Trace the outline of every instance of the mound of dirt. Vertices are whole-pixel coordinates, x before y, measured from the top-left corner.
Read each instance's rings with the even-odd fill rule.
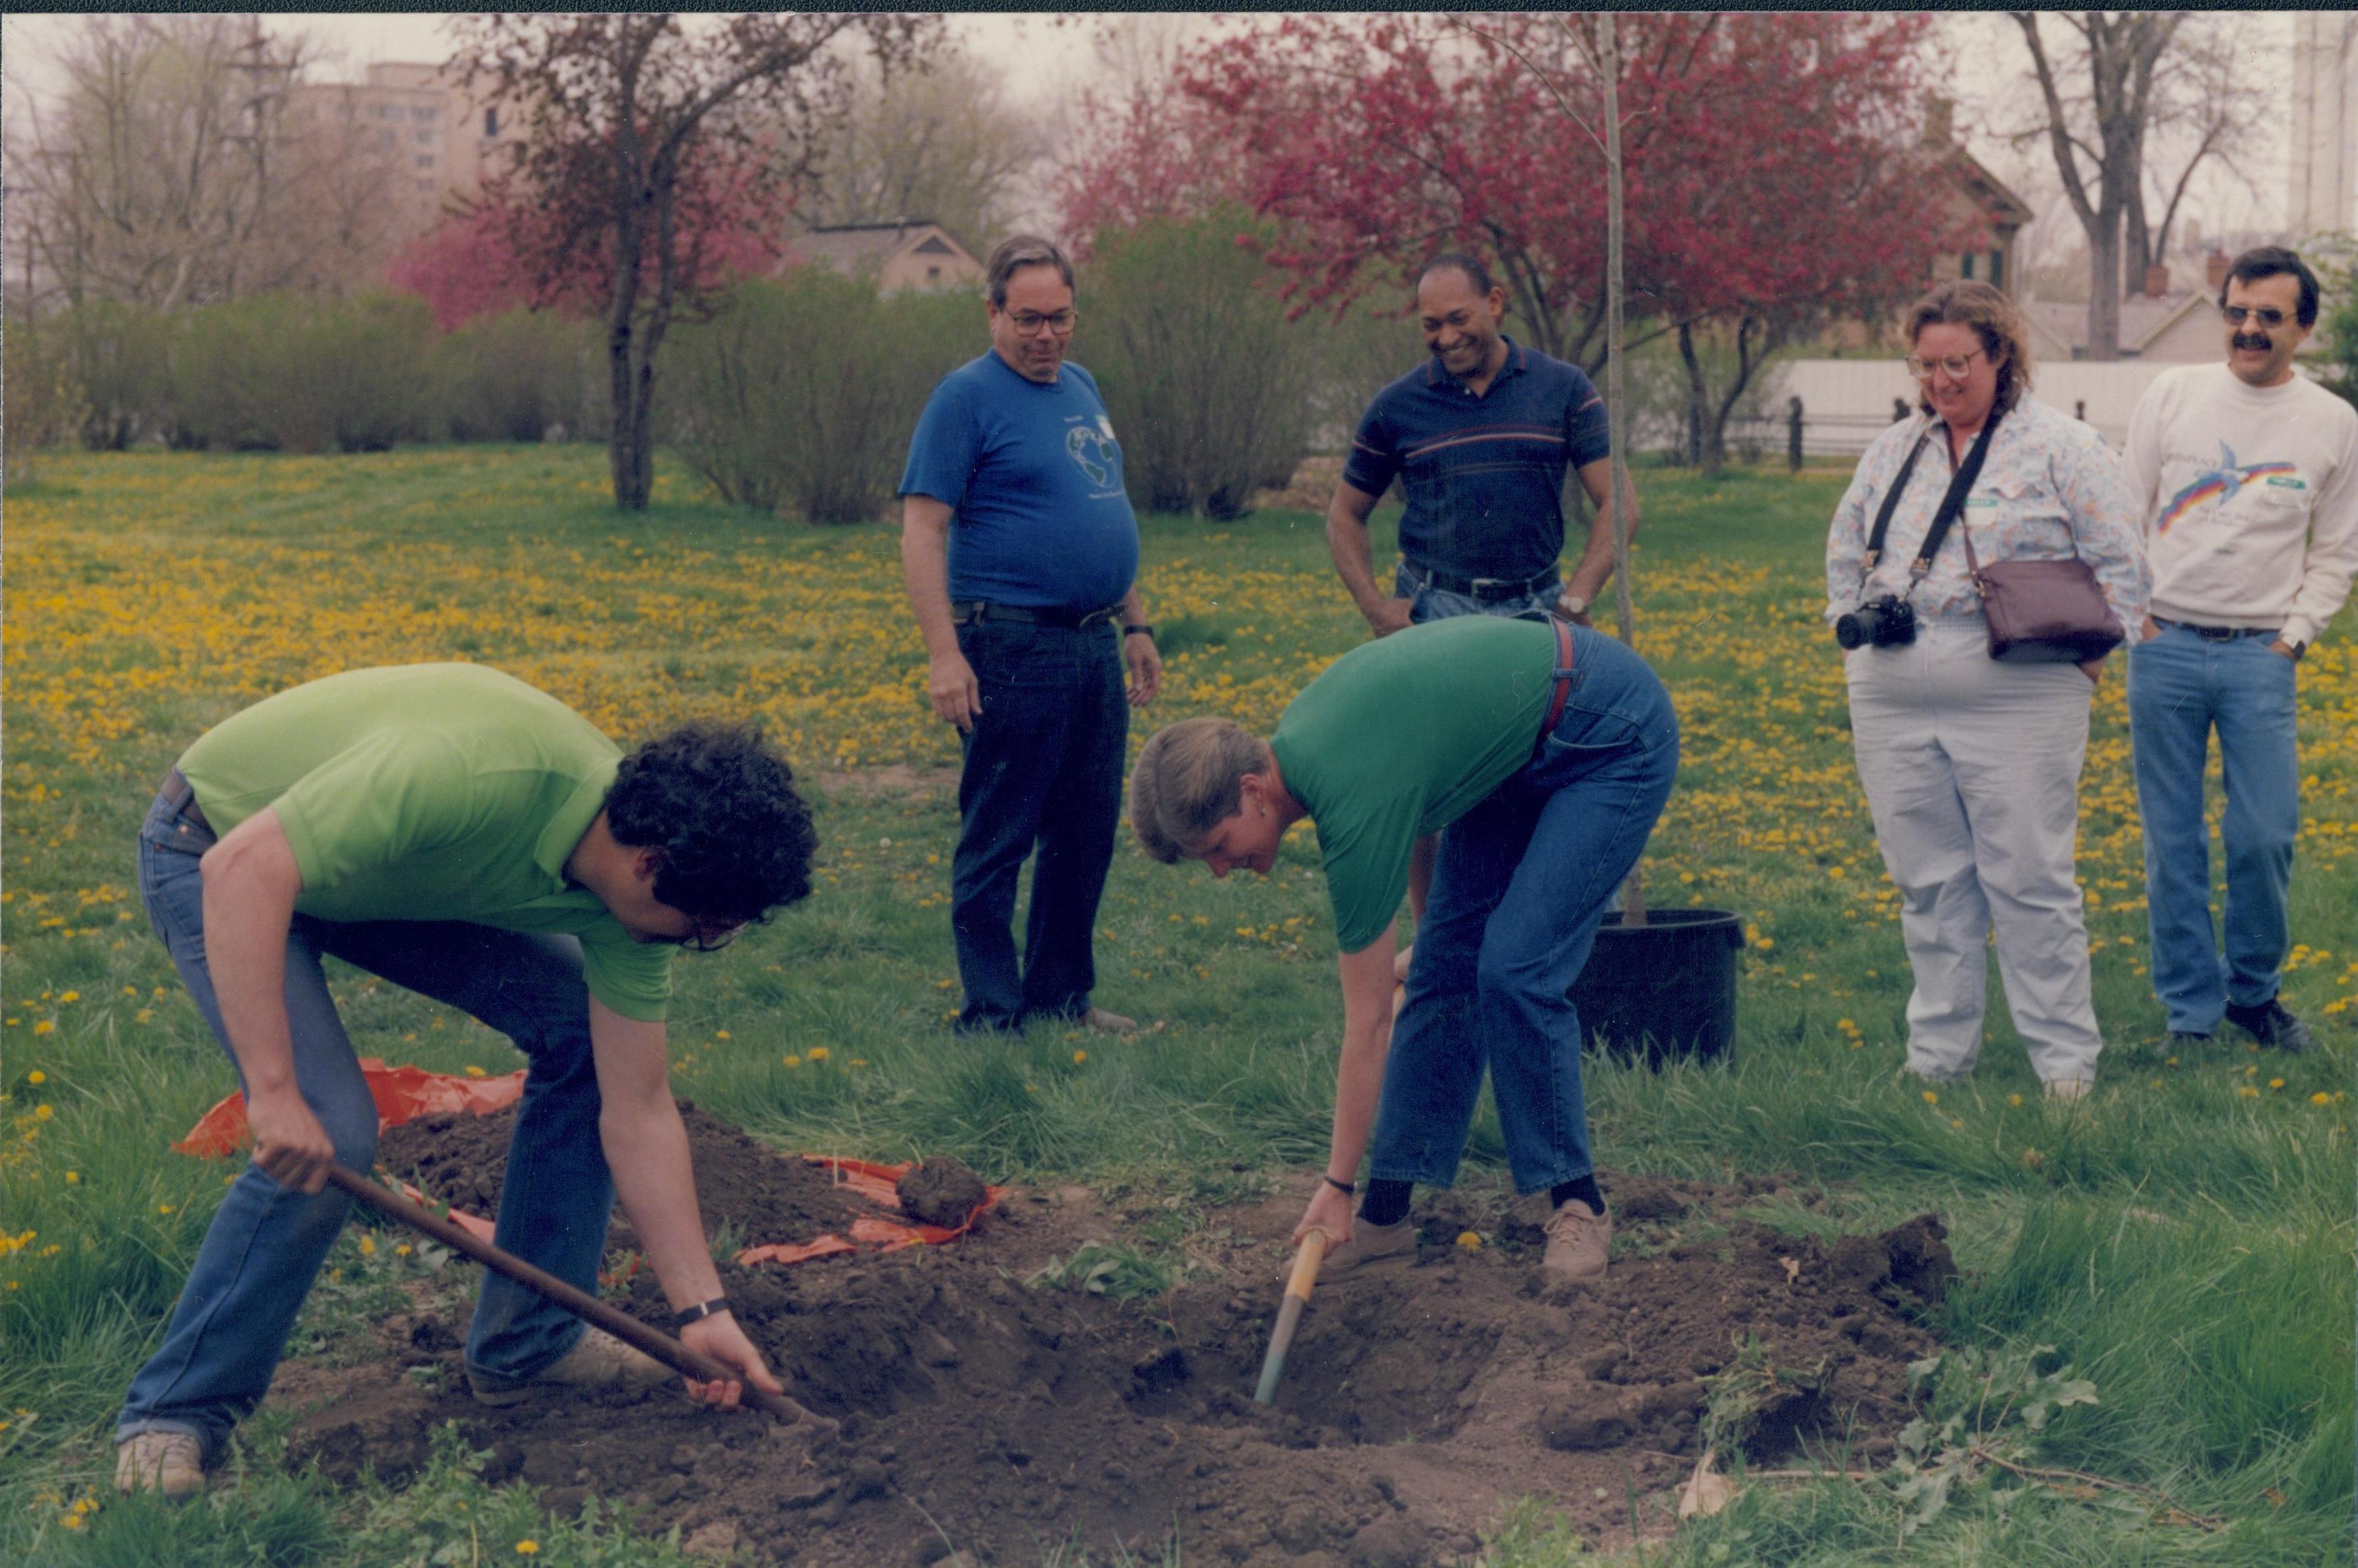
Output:
[[[1417,1260],[1389,1273],[1323,1284],[1310,1304],[1273,1409],[1249,1399],[1280,1294],[1284,1237],[1303,1194],[1220,1217],[1239,1237],[1222,1273],[1141,1303],[1016,1282],[1055,1208],[1029,1209],[957,1247],[838,1258],[786,1269],[722,1270],[739,1319],[806,1404],[843,1422],[832,1437],[695,1408],[675,1392],[581,1395],[492,1411],[467,1400],[452,1333],[392,1324],[376,1379],[320,1381],[335,1401],[302,1420],[297,1447],[337,1475],[414,1467],[435,1424],[456,1421],[501,1479],[521,1476],[562,1511],[592,1496],[643,1506],[645,1527],[732,1541],[741,1561],[820,1568],[929,1563],[1033,1564],[1061,1551],[1157,1561],[1175,1535],[1189,1564],[1368,1568],[1465,1562],[1516,1498],[1541,1497],[1596,1544],[1627,1536],[1634,1485],[1641,1530],[1665,1527],[1714,1389],[1747,1397],[1756,1464],[1842,1440],[1871,1458],[1909,1416],[1906,1366],[1932,1347],[1917,1311],[1953,1271],[1935,1218],[1827,1245],[1722,1217],[1746,1195],[1687,1183],[1655,1208],[1699,1212],[1690,1233],[1657,1222],[1599,1285],[1551,1283],[1507,1231],[1478,1249],[1453,1245],[1455,1212],[1426,1219]],[[654,1321],[665,1315],[660,1292],[639,1277],[626,1304]]]
[[[804,1242],[824,1234],[843,1234],[853,1219],[879,1212],[833,1182],[826,1172],[763,1145],[735,1127],[684,1100],[678,1102],[689,1142],[699,1203],[708,1235],[718,1238],[725,1231],[741,1246]],[[449,1114],[422,1117],[383,1132],[376,1162],[392,1174],[411,1183],[427,1196],[488,1218],[495,1215],[518,1108],[512,1107],[491,1115]],[[637,1249],[638,1240],[618,1206],[610,1239],[611,1249]]]
[[[905,1216],[918,1223],[952,1228],[966,1223],[989,1196],[985,1183],[956,1157],[936,1155],[912,1167],[898,1179],[895,1191]]]

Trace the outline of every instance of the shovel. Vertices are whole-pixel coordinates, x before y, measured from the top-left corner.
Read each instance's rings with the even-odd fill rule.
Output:
[[[1284,1366],[1285,1360],[1314,1283],[1328,1244],[1326,1232],[1313,1228],[1301,1243],[1291,1272],[1254,1397],[1259,1403],[1271,1405]]]
[[[741,1381],[742,1401],[790,1423],[809,1423],[828,1433],[839,1429],[839,1422],[816,1414],[792,1399],[760,1389],[734,1370],[608,1304],[571,1284],[481,1239],[454,1222],[393,1194],[339,1162],[329,1167],[328,1183],[384,1216],[408,1226],[535,1292],[695,1381]]]

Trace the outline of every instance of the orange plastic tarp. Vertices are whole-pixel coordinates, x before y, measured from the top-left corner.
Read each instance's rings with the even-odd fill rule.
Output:
[[[503,1108],[522,1096],[525,1072],[479,1078],[433,1073],[410,1065],[389,1067],[379,1058],[363,1058],[360,1063],[380,1115],[380,1130],[398,1126],[417,1116],[468,1111],[482,1116]],[[893,1250],[914,1245],[944,1243],[966,1233],[979,1216],[1004,1196],[1004,1188],[987,1187],[985,1201],[959,1226],[949,1227],[907,1223],[877,1216],[854,1219],[849,1240],[829,1233],[805,1243],[759,1246],[741,1250],[734,1260],[742,1267],[763,1262],[788,1264],[863,1249]],[[243,1094],[233,1094],[211,1108],[182,1140],[171,1145],[176,1152],[211,1159],[233,1152],[249,1139]],[[804,1155],[805,1161],[827,1171],[840,1184],[882,1207],[897,1206],[896,1181],[909,1167],[827,1156]],[[487,1241],[494,1229],[490,1220],[453,1208],[449,1217]],[[405,1185],[403,1190],[415,1200],[425,1201],[416,1189]]]

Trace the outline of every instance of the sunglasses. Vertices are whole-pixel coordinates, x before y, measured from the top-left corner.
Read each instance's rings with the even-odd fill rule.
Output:
[[[2222,315],[2229,324],[2238,326],[2244,325],[2248,319],[2255,319],[2264,328],[2274,328],[2281,326],[2287,319],[2285,311],[2273,308],[2247,308],[2237,304],[2222,307]]]

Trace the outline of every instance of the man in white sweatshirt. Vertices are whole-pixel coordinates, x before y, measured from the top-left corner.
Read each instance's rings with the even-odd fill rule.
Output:
[[[2146,851],[2152,975],[2175,1048],[2209,1039],[2224,1016],[2262,1044],[2296,1052],[2312,1044],[2311,1031],[2277,1000],[2281,967],[2288,949],[2288,887],[2299,818],[2296,706],[2297,664],[2345,601],[2358,561],[2358,409],[2295,373],[2292,357],[2317,320],[2318,281],[2294,252],[2264,246],[2234,261],[2220,294],[2228,350],[2225,365],[2174,368],[2156,378],[2133,414],[2125,462],[2130,490],[2142,510],[2153,580],[2151,609],[2128,665],[2132,742]],[[2217,730],[2225,787],[2223,954],[2212,932],[2203,787],[2209,734]]]

